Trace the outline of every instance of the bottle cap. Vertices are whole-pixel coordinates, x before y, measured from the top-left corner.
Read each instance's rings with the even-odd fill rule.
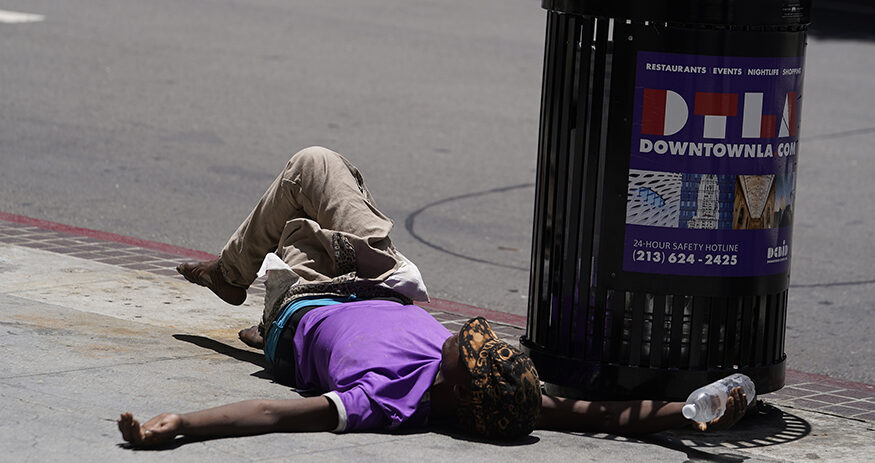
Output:
[[[683,406],[682,411],[683,416],[688,419],[692,419],[696,414],[696,406],[693,404],[687,404]]]

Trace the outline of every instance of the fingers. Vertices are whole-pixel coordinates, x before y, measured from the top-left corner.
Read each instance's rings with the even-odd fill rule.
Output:
[[[695,427],[702,431],[709,430],[723,430],[728,429],[744,417],[747,409],[747,397],[741,388],[734,388],[727,399],[725,406],[725,411],[723,415],[707,424],[703,423],[696,423]]]
[[[735,419],[736,421],[740,419],[744,416],[746,409],[747,401],[746,396],[743,392],[739,390],[734,396],[735,408]]]
[[[131,413],[123,413],[117,421],[117,425],[119,430],[122,435],[123,440],[129,443],[129,422],[132,418]]]
[[[732,421],[734,423],[743,417],[747,408],[747,397],[741,388],[734,388],[731,392],[730,398],[727,402],[727,411],[731,413]]]
[[[734,392],[727,400],[726,409],[727,421],[733,422],[739,417],[738,412],[740,401]]]
[[[134,419],[132,422],[130,429],[131,429],[131,436],[132,440],[130,442],[137,444],[143,444],[144,438],[140,425],[138,421]]]
[[[125,441],[134,444],[138,444],[142,442],[142,437],[139,422],[135,420],[130,412],[125,412],[120,417],[117,423],[122,436]]]

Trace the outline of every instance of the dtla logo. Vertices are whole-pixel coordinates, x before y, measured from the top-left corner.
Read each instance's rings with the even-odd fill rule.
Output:
[[[796,140],[798,129],[798,92],[786,92],[780,119],[774,114],[764,114],[764,92],[722,93],[694,92],[692,108],[693,117],[704,117],[701,139],[714,139],[715,143],[641,139],[639,149],[640,153],[648,153],[710,157],[753,158],[794,156],[796,152]],[[675,135],[686,127],[690,119],[690,106],[683,96],[671,90],[644,88],[640,134],[659,137]],[[730,122],[741,125],[741,139],[750,139],[751,143],[725,143],[727,126]],[[779,138],[791,138],[788,142],[779,143],[773,148],[772,143],[761,143],[754,139],[774,139]]]

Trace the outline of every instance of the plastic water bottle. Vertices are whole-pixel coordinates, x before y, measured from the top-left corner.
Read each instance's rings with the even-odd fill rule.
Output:
[[[751,379],[745,375],[737,373],[702,387],[692,392],[687,399],[682,411],[684,417],[693,421],[707,423],[723,415],[725,411],[729,392],[736,387],[741,387],[747,398],[747,405],[755,399],[755,386]]]

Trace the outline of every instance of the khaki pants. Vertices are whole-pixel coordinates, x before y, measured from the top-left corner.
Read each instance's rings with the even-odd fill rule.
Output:
[[[293,155],[283,170],[270,186],[250,214],[228,241],[221,254],[221,269],[227,281],[237,286],[247,287],[255,280],[257,272],[266,254],[275,251],[304,283],[321,283],[354,271],[357,279],[382,280],[389,276],[399,264],[395,250],[388,236],[393,222],[378,210],[358,170],[339,154],[322,147],[309,147]],[[354,268],[349,268],[349,262],[354,262]],[[338,233],[344,240],[338,241]]]

